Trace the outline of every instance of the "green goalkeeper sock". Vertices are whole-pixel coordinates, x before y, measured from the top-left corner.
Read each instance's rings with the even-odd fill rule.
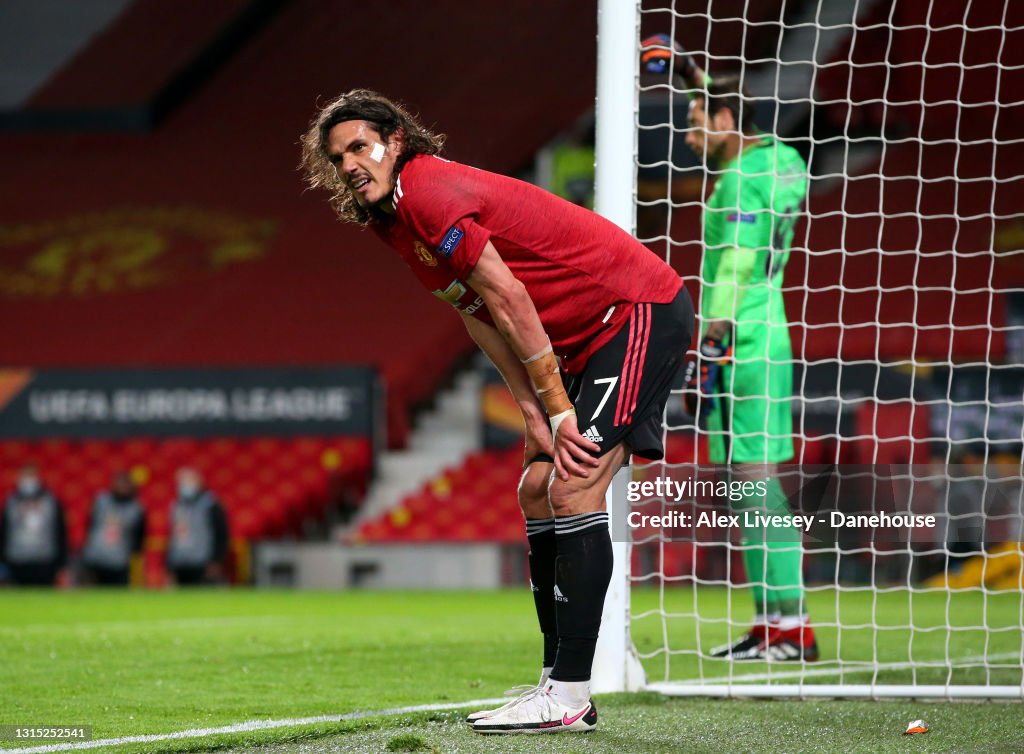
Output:
[[[767,551],[767,568],[766,579],[768,595],[766,599],[775,606],[775,610],[785,617],[803,615],[802,563],[802,551],[799,545],[776,543],[769,543]]]
[[[744,516],[741,520],[744,551],[744,562],[747,572],[747,581],[751,583],[756,613],[768,615],[779,613],[785,616],[799,616],[803,610],[802,567],[802,540],[800,530],[792,526],[767,527],[747,524]],[[734,506],[738,513],[759,512],[766,516],[791,514],[784,492],[776,478],[767,481],[765,497],[755,494],[746,496]]]
[[[775,610],[766,603],[766,549],[761,543],[750,541],[744,536],[742,543],[744,547],[743,554],[743,560],[746,571],[746,580],[750,584],[755,608],[755,615],[769,615]]]
[[[733,504],[733,510],[740,515],[741,533],[741,543],[743,547],[743,560],[746,571],[746,580],[750,585],[756,615],[769,615],[776,611],[776,607],[771,601],[771,595],[766,591],[767,581],[766,574],[768,557],[764,527],[746,525],[746,512],[764,511],[764,500],[758,495],[748,495]]]
[[[800,616],[803,612],[802,549],[802,534],[796,526],[782,527],[769,527],[767,534],[766,572],[765,576],[767,594],[766,598],[783,617]],[[785,495],[777,479],[771,478],[767,484],[766,507],[769,515],[791,515],[791,510]]]

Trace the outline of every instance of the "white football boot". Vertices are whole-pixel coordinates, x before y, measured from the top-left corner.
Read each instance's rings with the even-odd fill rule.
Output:
[[[590,731],[597,728],[597,711],[591,699],[578,708],[570,708],[553,696],[549,686],[521,699],[490,716],[478,719],[473,725],[473,731],[485,734],[552,733],[567,731]]]
[[[519,685],[510,687],[505,693],[505,697],[514,697],[503,705],[490,710],[478,710],[466,715],[466,722],[472,725],[473,723],[486,717],[490,717],[504,711],[508,708],[518,704],[528,697],[536,694],[540,694],[544,686],[539,685],[535,686],[528,683],[520,683]]]
[[[552,669],[544,668],[537,685],[521,684],[513,687],[504,692],[504,696],[511,697],[510,701],[496,708],[473,712],[466,717],[466,722],[472,724],[479,719],[492,716],[521,701],[528,696],[543,689],[547,682]]]

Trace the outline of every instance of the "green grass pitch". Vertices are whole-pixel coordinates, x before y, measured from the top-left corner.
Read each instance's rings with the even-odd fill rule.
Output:
[[[46,591],[0,591],[0,725],[91,725],[96,739],[225,726],[249,720],[280,720],[497,697],[509,686],[535,678],[540,642],[528,590],[468,593],[321,593],[232,590],[160,592]],[[146,752],[197,751],[339,752],[418,751],[458,752],[881,751],[1024,751],[1024,707],[1015,703],[953,703],[905,701],[748,701],[666,698],[649,693],[599,696],[600,728],[595,734],[482,738],[460,723],[465,711],[419,712],[188,739],[132,744],[89,751]],[[1022,595],[965,593],[845,592],[822,590],[810,595],[811,613],[819,621],[824,670],[840,649],[844,662],[875,659],[896,666],[907,660],[970,659],[987,652],[1006,667],[990,672],[987,682],[1020,684]],[[634,635],[652,680],[721,677],[769,671],[767,664],[734,666],[701,658],[696,652],[726,638],[748,615],[745,595],[710,588],[670,587],[634,590]],[[897,668],[878,673],[877,683],[907,682],[911,671]],[[901,736],[907,722],[924,718],[932,729],[922,736]],[[985,672],[968,667],[954,672],[957,682],[986,682]],[[947,670],[919,670],[918,683],[944,682]],[[837,683],[837,674],[809,677],[808,682]],[[871,680],[869,673],[845,677],[846,683]],[[666,635],[675,654],[658,653]],[[872,614],[879,616],[879,628],[870,628]],[[971,626],[989,625],[988,635]],[[704,620],[694,623],[696,607]]]

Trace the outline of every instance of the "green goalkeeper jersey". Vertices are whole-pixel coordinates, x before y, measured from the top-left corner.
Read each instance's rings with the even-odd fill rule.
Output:
[[[776,351],[779,346],[789,347],[788,331],[782,293],[783,272],[789,256],[796,222],[801,212],[807,189],[807,171],[805,162],[795,149],[767,135],[722,167],[713,192],[707,202],[704,217],[704,243],[702,313],[704,322],[724,316],[735,321],[737,346],[743,341],[762,340],[761,347],[769,353]],[[711,292],[723,251],[731,246],[757,255],[747,284],[738,288],[729,312],[710,312]]]

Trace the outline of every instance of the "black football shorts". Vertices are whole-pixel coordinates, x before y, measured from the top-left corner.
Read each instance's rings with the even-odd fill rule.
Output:
[[[575,408],[580,433],[601,447],[600,457],[622,442],[626,442],[632,454],[652,460],[660,460],[665,456],[662,435],[662,417],[672,385],[690,345],[695,319],[692,302],[684,286],[672,302],[664,304],[636,303],[630,317],[610,341],[590,357],[581,375],[562,375],[568,395]],[[551,457],[539,453],[532,461],[551,462]]]

